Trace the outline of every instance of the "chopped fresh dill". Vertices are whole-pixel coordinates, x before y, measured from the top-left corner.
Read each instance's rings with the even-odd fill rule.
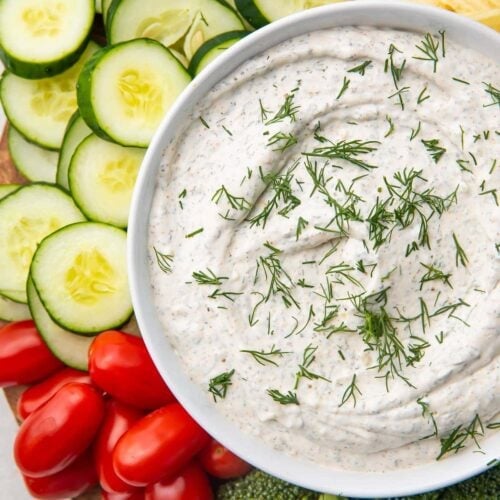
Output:
[[[459,267],[459,262],[463,267],[467,267],[467,265],[469,261],[467,256],[465,252],[461,246],[455,233],[452,234],[456,250],[456,266]]]
[[[277,132],[272,136],[268,139],[267,146],[271,146],[275,145],[276,147],[272,151],[278,151],[283,152],[294,145],[298,142],[297,138],[291,133]]]
[[[395,88],[398,89],[400,80],[401,80],[406,63],[406,59],[403,60],[400,66],[397,65],[394,59],[396,52],[402,53],[395,45],[391,44],[388,51],[388,57],[385,62],[385,66],[384,71],[386,72],[390,70]]]
[[[314,346],[310,343],[305,349],[303,355],[302,361],[299,365],[299,369],[297,373],[296,372],[296,377],[294,389],[297,389],[301,379],[304,378],[311,380],[323,380],[327,382],[332,382],[325,377],[312,372],[309,368],[316,358],[315,354],[319,346]]]
[[[224,125],[222,125],[222,127],[227,134],[232,137],[233,135],[231,131]]]
[[[299,238],[305,228],[309,225],[309,221],[301,217],[300,216],[297,222],[296,235],[296,240],[297,242]]]
[[[212,299],[217,299],[218,297],[222,297],[233,302],[234,302],[235,298],[233,297],[244,294],[241,292],[231,292],[225,291],[218,289],[215,290],[215,291],[211,293],[208,297]]]
[[[433,72],[435,73],[437,68],[437,64],[439,60],[438,53],[440,42],[436,40],[432,34],[428,33],[424,37],[424,39],[420,43],[420,45],[416,45],[416,48],[420,51],[421,55],[413,56],[413,58],[418,60],[429,61],[433,63]],[[443,40],[444,43],[444,37]]]
[[[232,378],[236,370],[232,369],[232,370],[222,373],[210,379],[208,388],[209,392],[213,395],[214,402],[217,402],[217,398],[224,399],[226,396],[228,389],[232,384]]]
[[[223,197],[225,199],[232,209],[239,210],[245,210],[250,209],[251,205],[244,197],[240,197],[232,195],[227,189],[223,184],[214,194],[211,199],[217,206]]]
[[[206,121],[201,115],[199,118],[200,121],[203,125],[205,127],[208,129],[210,129],[210,127]]]
[[[424,274],[420,280],[420,289],[421,291],[425,283],[438,280],[442,282],[451,288],[453,288],[449,280],[451,273],[445,273],[433,265],[428,265],[421,262],[420,265],[425,268],[427,272]]]
[[[295,97],[295,91],[299,89],[293,89],[295,90],[285,96],[285,100],[279,109],[271,119],[266,119],[265,125],[269,125],[281,122],[287,119],[292,123],[296,121],[296,116],[300,106],[296,105],[294,101]],[[261,104],[261,114],[263,110],[262,103]]]
[[[427,95],[425,94],[427,91],[427,86],[425,86],[423,90],[420,93],[417,99],[417,104],[420,104],[426,100],[430,98],[430,96],[428,93]]]
[[[341,358],[344,362],[346,358],[345,357],[342,351],[340,350],[336,351],[338,352],[340,358]]]
[[[398,103],[395,105],[399,104],[402,110],[406,109],[405,108],[404,100],[403,95],[409,91],[411,87],[403,87],[388,97],[388,99],[395,97],[399,98],[398,99]]]
[[[470,85],[470,83],[464,80],[454,77],[452,77],[452,81],[453,80],[460,83],[467,85]]]
[[[370,153],[377,150],[377,145],[381,143],[378,141],[370,141],[354,140],[348,141],[342,140],[335,143],[332,141],[321,136],[322,142],[329,144],[326,146],[315,148],[309,152],[303,152],[302,154],[308,158],[313,157],[332,159],[342,159],[365,170],[370,170],[376,168],[376,166],[370,164],[359,158],[359,157]]]
[[[494,87],[491,83],[487,83],[483,82],[483,85],[485,85],[485,89],[484,90],[491,98],[492,102],[484,105],[482,106],[487,107],[498,105],[500,108],[500,89]]]
[[[290,354],[290,352],[277,349],[274,344],[269,351],[259,350],[261,351],[253,350],[240,350],[240,352],[250,354],[259,364],[263,365],[270,364],[278,367],[278,363],[271,358],[276,357],[281,357],[286,354]]]
[[[439,145],[439,139],[424,140],[422,139],[421,141],[424,145],[426,149],[430,154],[435,163],[438,163],[441,158],[447,150],[443,147]]]
[[[411,129],[410,141],[411,141],[416,138],[419,134],[421,130],[421,122],[419,121],[416,129]]]
[[[155,254],[158,266],[162,272],[167,273],[167,274],[172,272],[173,255],[164,254],[160,252],[154,247],[153,247]]]
[[[271,112],[271,111],[265,108],[263,104],[261,99],[259,99],[260,112],[261,120],[263,123],[267,121],[268,117]]]
[[[349,87],[350,83],[350,80],[345,77],[344,77],[343,81],[342,86],[336,98],[336,100],[339,100],[342,95],[346,92]]]
[[[394,123],[392,119],[389,115],[386,115],[386,121],[388,122],[389,128],[384,137],[385,138],[389,136],[395,131],[395,127]]]
[[[186,235],[185,234],[185,238],[191,238],[203,232],[204,230],[204,228],[202,227],[198,229]]]
[[[292,404],[299,405],[299,403],[296,392],[289,391],[285,395],[278,390],[274,389],[268,389],[267,393],[273,400],[281,404],[285,405]]]
[[[193,272],[192,275],[198,285],[211,285],[218,286],[222,285],[223,281],[228,279],[228,277],[222,276],[217,276],[211,269],[207,268],[207,272],[201,271]]]
[[[365,74],[365,70],[372,64],[372,60],[367,60],[361,64],[346,71],[349,73],[358,73],[362,76],[366,75]]]
[[[357,392],[360,396],[362,393],[358,387],[356,383],[356,374],[354,374],[350,383],[343,394],[341,402],[339,405],[339,407],[343,406],[346,403],[352,398],[353,402],[353,406],[355,407],[357,402],[356,395]]]
[[[440,460],[444,456],[449,453],[456,453],[461,449],[465,447],[468,440],[473,440],[479,450],[481,448],[478,441],[478,437],[484,436],[484,428],[478,414],[474,418],[467,427],[460,425],[453,429],[449,434],[444,437],[440,437],[441,448],[440,452],[436,458],[436,460]]]

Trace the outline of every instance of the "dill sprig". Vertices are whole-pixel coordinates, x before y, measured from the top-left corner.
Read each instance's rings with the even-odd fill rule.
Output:
[[[257,282],[261,269],[268,284],[268,289],[266,294],[264,294],[266,303],[273,296],[280,295],[287,309],[293,305],[300,309],[300,306],[294,297],[292,291],[295,285],[289,275],[283,267],[278,255],[280,250],[272,249],[270,254],[266,256],[261,256],[257,261],[257,266],[255,276],[255,282]]]
[[[217,402],[217,398],[224,399],[226,396],[228,389],[232,384],[232,378],[236,370],[232,369],[232,370],[222,373],[210,379],[208,388],[209,392],[213,395],[214,402]]]
[[[172,272],[172,270],[173,256],[168,254],[164,254],[160,252],[154,247],[153,248],[155,253],[156,259],[158,266],[162,272],[167,273],[167,274]]]
[[[282,357],[286,354],[290,354],[290,352],[284,351],[277,349],[274,344],[269,351],[259,350],[261,351],[253,350],[240,350],[240,352],[250,354],[258,363],[262,365],[269,364],[276,366],[279,364],[271,358],[274,357]]]
[[[192,275],[198,285],[211,285],[218,286],[222,285],[223,280],[227,280],[229,277],[221,276],[217,276],[211,269],[207,268],[207,272],[201,271],[193,272]]]
[[[440,46],[440,42],[431,34],[427,33],[424,37],[420,44],[415,47],[420,51],[421,55],[413,56],[413,58],[418,60],[429,61],[433,63],[433,72],[435,73],[437,68],[437,64],[439,60],[438,54],[438,50]]]
[[[449,453],[456,453],[461,449],[465,447],[468,440],[472,440],[476,445],[478,449],[481,449],[477,438],[484,436],[484,428],[482,423],[478,414],[476,414],[474,418],[467,427],[460,425],[455,428],[446,436],[440,438],[441,448],[440,452],[436,458],[436,460],[440,460],[444,456]]]
[[[484,105],[482,106],[487,107],[498,105],[500,108],[500,89],[496,88],[491,84],[493,83],[487,83],[483,82],[483,85],[485,85],[485,89],[484,90],[491,98],[492,102]]]
[[[261,226],[264,228],[269,218],[273,211],[278,210],[281,204],[285,205],[277,213],[283,217],[287,217],[289,213],[301,204],[300,199],[293,193],[292,184],[295,177],[294,171],[299,163],[295,163],[283,174],[270,173],[264,174],[261,168],[259,168],[261,179],[265,183],[267,188],[273,192],[272,196],[266,203],[263,209],[248,220],[251,226]]]
[[[309,225],[309,221],[301,217],[300,216],[297,222],[296,233],[296,241],[298,241],[298,240],[305,228]]]
[[[339,407],[343,406],[346,403],[352,398],[353,402],[353,406],[355,407],[357,402],[356,395],[357,392],[360,396],[362,393],[358,387],[356,383],[356,374],[354,374],[352,378],[351,382],[346,389],[343,394],[341,402],[339,405]]]
[[[347,235],[350,221],[362,221],[360,210],[357,206],[361,199],[350,189],[347,190],[345,202],[341,203],[332,194],[328,188],[328,184],[332,179],[325,176],[327,166],[326,165],[319,169],[317,163],[312,163],[308,158],[305,164],[306,170],[313,182],[313,189],[310,195],[311,197],[316,191],[323,195],[325,203],[330,207],[334,209],[334,215],[327,225],[323,227],[316,225],[316,229],[332,233],[337,232],[341,235]],[[332,224],[336,225],[332,229]]]
[[[340,90],[336,98],[336,100],[339,100],[342,95],[346,92],[349,87],[351,81],[344,76],[343,82]]]
[[[395,88],[399,90],[399,83],[402,77],[406,63],[406,59],[404,59],[399,67],[395,61],[395,54],[398,53],[403,54],[394,44],[389,45],[388,56],[389,56],[386,60],[384,70],[386,72],[390,70]]]
[[[271,119],[267,120],[266,112],[269,113],[263,106],[261,102],[261,116],[266,116],[265,126],[284,121],[287,118],[291,123],[296,121],[296,116],[300,106],[295,104],[295,92],[292,91],[285,96],[285,100],[279,109]]]
[[[218,288],[212,292],[208,297],[212,299],[217,299],[218,297],[222,297],[232,302],[236,301],[235,300],[235,297],[243,294],[243,292],[236,292],[224,291]]]
[[[421,141],[424,145],[426,149],[430,154],[435,163],[438,163],[441,158],[447,150],[443,147],[439,145],[439,139],[424,140],[422,139]]]
[[[395,97],[399,98],[398,99],[398,103],[395,105],[399,104],[402,110],[406,109],[405,108],[405,102],[403,97],[410,89],[410,87],[405,86],[398,90],[394,93],[389,96],[388,99]]]
[[[285,394],[281,393],[278,389],[268,389],[267,394],[275,401],[281,404],[285,405],[292,404],[299,405],[299,403],[296,392],[289,391]]]
[[[320,379],[328,382],[332,382],[325,377],[320,375],[313,372],[309,369],[311,365],[315,360],[316,358],[315,354],[319,346],[314,346],[310,343],[305,349],[303,355],[302,361],[299,365],[299,369],[297,373],[296,372],[296,377],[294,389],[297,389],[301,379],[304,378],[311,380],[316,380]]]
[[[433,424],[434,432],[430,435],[422,439],[425,439],[429,437],[436,436],[438,435],[438,430],[436,422],[434,416],[433,412],[430,409],[430,405],[421,398],[416,399],[417,404],[421,407],[422,414],[421,412],[423,418],[429,417],[428,418],[428,423],[429,421]]]
[[[411,129],[410,141],[411,141],[416,138],[419,134],[421,130],[421,122],[419,121],[417,126],[415,129]]]
[[[445,273],[433,265],[428,265],[421,262],[420,265],[426,269],[427,271],[420,280],[420,289],[421,291],[425,283],[432,281],[442,281],[443,283],[451,288],[453,288],[449,280],[451,273]]]
[[[372,60],[368,60],[363,62],[363,63],[348,70],[346,71],[349,73],[358,73],[362,76],[366,75],[365,74],[366,69],[372,64]]]
[[[185,235],[185,238],[188,239],[193,237],[203,232],[204,230],[204,228],[202,227],[200,228],[199,228],[190,233]]]
[[[344,285],[342,278],[357,286],[364,289],[362,283],[358,280],[351,274],[355,269],[355,268],[346,263],[342,262],[339,264],[335,265],[328,268],[326,272],[327,275],[333,275],[337,278],[331,282]]]
[[[427,90],[427,86],[426,85],[420,93],[417,99],[417,104],[419,105],[426,100],[430,98],[430,94],[426,94]]]
[[[250,209],[251,205],[244,197],[240,197],[232,195],[227,189],[223,184],[214,194],[211,199],[217,206],[223,197],[225,199],[232,209],[239,210],[245,210]]]
[[[395,126],[393,121],[391,117],[388,115],[386,115],[386,120],[389,126],[388,131],[385,133],[384,138],[386,138],[392,134],[395,130]]]
[[[268,139],[267,146],[271,146],[275,145],[276,147],[272,151],[278,151],[283,152],[294,145],[298,142],[297,138],[291,133],[278,132],[272,136]]]
[[[329,143],[325,146],[316,148],[309,152],[303,152],[302,154],[308,158],[313,157],[326,158],[331,160],[340,159],[357,166],[368,171],[377,167],[362,160],[359,157],[370,153],[377,150],[376,144],[377,145],[381,143],[378,141],[368,141],[354,140],[348,141],[342,140],[335,143],[332,141],[321,136],[317,136],[321,138],[323,143]],[[339,167],[337,164],[333,166]]]
[[[469,260],[466,253],[459,243],[457,236],[456,236],[454,232],[452,235],[456,250],[456,267],[459,267],[459,262],[463,267],[467,267]]]
[[[392,197],[382,202],[377,196],[375,204],[372,208],[366,220],[368,222],[369,238],[373,243],[373,248],[375,249],[379,248],[382,244],[389,240],[392,232],[395,219],[394,213],[388,209],[392,200]]]

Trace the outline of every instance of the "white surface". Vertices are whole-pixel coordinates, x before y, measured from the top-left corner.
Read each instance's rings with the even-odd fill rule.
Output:
[[[444,460],[413,469],[403,469],[382,474],[338,471],[320,467],[295,457],[285,455],[242,433],[238,427],[223,417],[210,401],[203,389],[195,385],[182,370],[182,366],[168,342],[155,311],[149,277],[147,241],[148,223],[157,170],[161,162],[162,152],[188,115],[191,107],[212,87],[246,60],[260,52],[287,39],[313,30],[342,25],[374,25],[428,32],[444,28],[449,37],[500,62],[500,39],[494,31],[469,20],[442,10],[408,4],[369,1],[338,4],[291,16],[255,32],[228,50],[190,84],[163,121],[149,148],[139,175],[133,200],[128,235],[129,276],[135,313],[144,339],[155,364],[179,401],[210,434],[248,462],[282,479],[298,483],[313,490],[357,497],[372,498],[376,496],[402,496],[433,490],[465,479],[484,470],[487,462],[500,454],[500,432],[483,441],[484,455],[474,454],[469,450]]]
[[[16,468],[12,455],[14,437],[17,429],[17,424],[2,391],[0,398],[0,500],[28,500],[32,498],[27,492],[20,474]]]

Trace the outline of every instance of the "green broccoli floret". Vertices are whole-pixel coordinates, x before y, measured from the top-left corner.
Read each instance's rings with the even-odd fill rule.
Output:
[[[220,486],[217,493],[217,500],[314,500],[318,500],[319,494],[285,482],[258,470],[254,470],[242,478],[226,483]]]
[[[497,465],[482,474],[465,481],[441,490],[421,495],[401,498],[397,500],[491,500],[498,500],[500,497],[500,466]]]

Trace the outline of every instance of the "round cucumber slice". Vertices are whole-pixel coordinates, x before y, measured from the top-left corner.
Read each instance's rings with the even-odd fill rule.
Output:
[[[214,0],[170,0],[166,2],[159,2],[155,0],[114,0],[108,12],[107,23],[107,30],[109,39],[112,44],[130,39],[145,37],[155,39],[167,47],[175,45],[176,49],[183,46],[184,54],[189,60],[199,47],[207,40],[219,34],[229,31],[245,29],[236,12],[225,3]]]
[[[217,36],[212,39],[205,42],[197,51],[193,57],[189,66],[188,70],[191,75],[195,76],[201,72],[208,64],[214,60],[226,50],[248,34],[246,31],[232,31]]]
[[[17,184],[0,184],[0,199],[4,198],[15,191],[21,187],[21,185]]]
[[[56,178],[56,183],[69,190],[68,173],[69,166],[73,154],[76,148],[84,138],[91,134],[92,132],[78,112],[77,110],[69,121],[64,136],[59,156]]]
[[[59,188],[46,184],[31,184],[20,188],[0,201],[0,263],[0,293],[10,299],[19,302],[26,302],[26,280],[33,255],[40,241],[49,234],[68,224],[84,220],[85,218],[69,195]]]
[[[31,317],[28,305],[16,302],[2,296],[0,296],[0,319],[4,321],[20,321],[32,318]]]
[[[84,63],[99,46],[91,41],[77,63],[63,73],[51,78],[46,78],[38,80],[30,80],[19,77],[12,73],[7,71],[0,81],[0,99],[9,122],[28,140],[44,148],[56,150],[60,148],[67,123],[77,107],[76,96],[76,81]]]
[[[12,127],[8,128],[8,148],[13,162],[22,175],[26,178],[32,181],[38,181],[51,183],[55,183],[58,158],[58,153],[50,150],[44,149],[28,141],[16,130]]]
[[[53,320],[63,328],[79,333],[90,334],[118,327],[127,321],[133,312],[129,291],[126,264],[126,235],[125,231],[106,224],[90,222],[83,222],[70,225],[50,235],[41,242],[33,258],[30,272],[36,289],[45,308]]]
[[[33,319],[41,335],[50,351],[62,362],[71,367],[79,370],[88,371],[88,353],[93,337],[79,335],[75,333],[62,328],[53,321],[45,309],[41,301],[31,278],[29,278],[27,284],[27,292],[29,308]]]
[[[2,49],[0,53],[7,68],[15,74],[24,78],[40,78],[49,77],[60,73],[75,63],[85,48],[86,43],[93,23],[95,9],[93,0],[1,0],[0,5],[0,45]]]
[[[125,228],[128,222],[129,209],[133,190],[138,172],[145,153],[145,149],[124,147],[101,139],[93,134],[82,141],[73,155],[69,171],[69,181],[70,189],[75,201],[85,215],[91,220],[107,223],[115,226]]]
[[[82,116],[90,128],[99,136],[125,146],[147,147],[161,120],[174,101],[191,80],[190,76],[182,65],[170,52],[158,42],[148,39],[137,39],[101,49],[85,65],[79,78],[77,91],[78,105]]]
[[[249,23],[256,28],[260,28],[273,21],[300,11],[312,8],[339,2],[343,0],[234,0],[238,10]]]

